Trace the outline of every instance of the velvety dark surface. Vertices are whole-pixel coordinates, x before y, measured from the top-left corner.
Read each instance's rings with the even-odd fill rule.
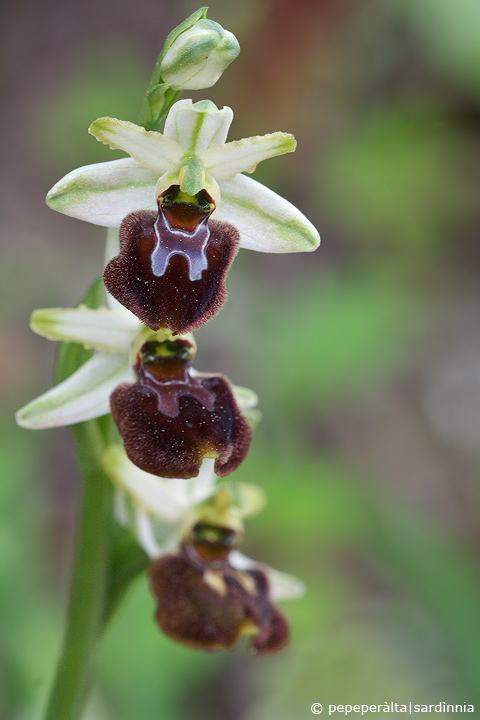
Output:
[[[272,605],[269,599],[269,586],[265,575],[260,569],[242,572],[235,570],[225,563],[223,569],[211,570],[205,565],[207,572],[216,572],[220,582],[225,583],[225,593],[221,594],[205,581],[203,570],[193,564],[187,556],[171,554],[153,561],[149,569],[151,588],[158,602],[156,620],[163,632],[173,639],[195,648],[213,651],[233,647],[247,628],[255,632],[249,644],[251,652],[257,654],[268,654],[281,649],[288,643],[288,625],[282,613]],[[245,584],[252,584],[252,593],[246,589]]]
[[[216,456],[215,471],[217,475],[224,476],[236,469],[245,458],[250,444],[251,432],[248,423],[239,410],[227,380],[220,376],[202,375],[175,384],[178,414],[172,416],[170,411],[172,407],[171,386],[168,382],[162,391],[162,383],[151,383],[147,386],[140,383],[120,385],[111,395],[112,414],[124,443],[129,458],[141,469],[161,477],[172,478],[190,478],[197,475],[203,459],[207,456]],[[209,410],[196,396],[206,390],[213,399],[213,409]],[[161,411],[160,407],[168,409],[169,415]]]
[[[189,280],[189,264],[185,256],[177,254],[171,256],[162,275],[155,275],[152,269],[152,254],[158,254],[157,241],[154,226],[157,216],[154,212],[143,211],[130,214],[124,220],[120,229],[120,254],[108,263],[104,273],[105,285],[111,294],[148,326],[154,330],[165,327],[176,333],[192,331],[199,327],[218,312],[226,298],[225,278],[227,271],[237,252],[239,239],[238,233],[233,226],[212,220],[208,222],[209,237],[204,250],[208,266],[197,280]],[[168,234],[170,243],[175,230],[170,229]]]

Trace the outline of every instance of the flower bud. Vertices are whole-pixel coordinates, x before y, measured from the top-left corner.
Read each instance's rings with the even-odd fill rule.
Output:
[[[174,90],[197,90],[211,87],[215,84],[229,64],[238,56],[240,49],[237,39],[231,32],[225,30],[215,22],[202,17],[178,34],[174,32],[167,39],[159,69],[162,81],[167,84]]]

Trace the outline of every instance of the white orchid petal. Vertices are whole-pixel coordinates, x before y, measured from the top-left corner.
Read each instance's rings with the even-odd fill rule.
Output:
[[[114,509],[114,516],[118,523],[123,527],[127,528],[129,525],[131,520],[130,515],[130,508],[128,507],[125,494],[117,488],[114,495],[114,499],[113,503]]]
[[[112,353],[127,353],[140,327],[140,322],[131,314],[104,308],[93,309],[83,306],[73,309],[43,309],[35,311],[31,318],[31,328],[37,333],[51,340],[82,343],[86,348],[91,348],[108,351]]]
[[[56,427],[78,423],[110,413],[109,398],[114,389],[124,381],[133,382],[133,375],[127,355],[119,355],[101,352],[93,356],[68,378],[22,408],[16,415],[17,423],[22,427],[33,429]]]
[[[260,563],[249,558],[239,551],[237,550],[232,550],[229,555],[229,561],[232,566],[233,567],[239,570],[248,570],[257,568],[261,567],[265,567]]]
[[[260,486],[248,483],[238,482],[232,483],[231,492],[232,503],[237,510],[239,516],[244,519],[251,518],[255,516],[263,510],[267,503],[266,493]]]
[[[119,235],[119,229],[115,227],[109,227],[107,230],[105,252],[105,267],[109,261],[118,255],[120,250]]]
[[[139,510],[135,511],[135,530],[139,543],[150,558],[155,558],[161,556],[162,550],[156,538],[151,519],[147,514]]]
[[[159,174],[140,166],[131,157],[119,160],[83,166],[69,173],[57,183],[49,192],[46,199],[48,206],[54,210],[75,218],[91,223],[108,227],[119,227],[126,214],[142,209],[147,210],[157,210],[155,188]]]
[[[214,459],[204,459],[197,476],[188,480],[188,489],[189,495],[193,504],[199,504],[212,495],[218,478],[217,477],[214,472]]]
[[[232,391],[238,406],[240,410],[250,425],[252,429],[258,424],[262,417],[262,414],[258,408],[258,396],[254,391],[244,387],[236,386],[232,385]]]
[[[298,578],[292,575],[267,566],[267,577],[270,583],[270,596],[273,601],[296,599],[304,596],[306,592],[306,586],[304,582]]]
[[[246,570],[261,569],[266,573],[270,586],[270,597],[272,601],[295,599],[302,597],[306,591],[305,583],[295,576],[285,573],[253,560],[247,557],[235,549],[230,553],[229,558],[230,564],[238,570]]]
[[[181,542],[183,529],[181,525],[167,525],[164,523],[156,521],[155,518],[150,518],[151,523],[155,538],[158,544],[158,549],[156,553],[149,556],[152,558],[157,558],[167,554],[177,553]],[[147,553],[151,552],[144,548]]]
[[[208,171],[218,181],[230,178],[241,172],[253,172],[258,163],[273,157],[295,151],[296,141],[292,135],[280,132],[267,135],[250,137],[209,148],[201,156],[202,161]]]
[[[232,385],[231,387],[236,401],[239,408],[242,411],[248,410],[254,408],[258,405],[258,395],[252,390],[248,388],[240,386]]]
[[[104,465],[107,472],[118,486],[131,497],[133,503],[143,511],[164,522],[173,523],[179,522],[192,505],[185,480],[171,480],[157,477],[142,470],[132,463],[127,457],[124,451],[118,446],[110,446],[107,450],[104,457]]]
[[[164,134],[178,143],[183,149],[186,155],[199,155],[213,145],[221,145],[225,142],[233,117],[233,111],[228,106],[220,110],[210,101],[205,100],[194,103],[188,98],[177,102],[172,106],[165,123]]]
[[[220,204],[213,214],[213,218],[234,225],[240,233],[240,247],[263,252],[280,253],[314,251],[321,241],[317,230],[295,206],[257,181],[240,174],[233,179],[224,181],[220,185],[222,194]]]
[[[112,149],[118,149],[128,153],[137,163],[161,175],[179,163],[183,153],[182,148],[173,139],[155,131],[147,131],[142,127],[129,122],[107,117],[97,119],[90,127],[89,131],[96,139],[107,145]]]

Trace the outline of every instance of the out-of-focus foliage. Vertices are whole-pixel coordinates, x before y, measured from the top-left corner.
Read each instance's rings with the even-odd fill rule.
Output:
[[[417,35],[418,41],[427,57],[442,70],[451,75],[453,81],[463,87],[468,92],[480,97],[480,49],[478,41],[478,31],[480,24],[480,6],[475,0],[461,0],[455,4],[445,0],[425,0],[421,3],[411,0],[405,0],[405,2],[397,2],[400,11],[406,13],[412,25],[412,29]]]
[[[440,114],[442,108],[402,103],[394,107],[381,105],[360,119],[360,124],[341,136],[328,148],[321,176],[321,189],[326,203],[339,225],[345,228],[363,252],[369,250],[384,256],[389,252],[396,262],[411,262],[411,256],[432,252],[432,245],[444,243],[462,204],[462,199],[451,175],[456,170],[452,166],[456,137]]]
[[[92,720],[205,720],[285,720],[309,718],[311,703],[453,702],[480,705],[478,648],[480,644],[480,500],[477,453],[471,428],[480,412],[467,370],[480,356],[475,321],[480,315],[479,249],[480,121],[480,7],[477,0],[266,0],[236,4],[212,0],[208,15],[236,34],[243,51],[212,90],[192,95],[234,107],[232,138],[280,129],[297,134],[297,153],[274,161],[254,175],[294,202],[318,225],[323,244],[315,254],[279,257],[240,252],[228,279],[230,298],[220,315],[198,332],[198,370],[223,373],[258,392],[264,419],[255,432],[250,454],[235,477],[265,486],[269,500],[266,510],[248,524],[244,552],[307,581],[306,598],[282,605],[292,624],[292,644],[283,654],[264,660],[247,658],[242,650],[209,657],[177,646],[159,634],[151,619],[155,608],[144,577],[130,591],[100,648],[98,678],[87,716]],[[0,556],[0,715],[12,720],[39,719],[60,642],[68,559],[76,502],[76,474],[66,432],[29,433],[13,428],[12,411],[51,384],[51,345],[27,332],[27,314],[37,306],[74,304],[99,272],[101,234],[87,225],[55,215],[43,207],[43,195],[71,167],[114,157],[87,134],[88,124],[102,114],[135,121],[156,54],[168,31],[195,8],[190,2],[124,2],[40,3],[24,0],[6,6],[2,31],[5,41],[5,110],[1,125],[5,154],[0,223],[5,255],[2,289],[4,329],[0,389],[6,398],[1,425]],[[458,397],[470,398],[468,413],[453,426],[451,392],[444,383],[454,373]]]
[[[137,109],[142,99],[150,70],[146,62],[142,62],[134,48],[112,38],[105,42],[99,41],[89,48],[87,53],[82,48],[72,70],[53,91],[46,96],[40,104],[37,121],[32,131],[44,163],[55,168],[72,168],[92,162],[108,161],[120,156],[119,152],[114,156],[109,148],[98,145],[86,131],[93,118],[108,116],[136,121],[139,113]]]

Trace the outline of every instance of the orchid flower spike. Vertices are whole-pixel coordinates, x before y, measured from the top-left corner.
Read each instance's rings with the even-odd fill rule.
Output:
[[[215,473],[223,476],[235,469],[244,459],[248,451],[251,435],[249,420],[255,420],[256,394],[246,389],[232,387],[227,379],[221,376],[198,373],[189,367],[196,349],[192,336],[173,337],[163,331],[154,333],[110,297],[112,307],[38,310],[32,314],[32,330],[50,339],[80,343],[98,351],[71,376],[19,410],[15,418],[20,426],[32,429],[69,425],[102,416],[112,411],[130,458],[145,470],[164,477],[191,477],[197,475],[204,457],[215,458]]]
[[[234,112],[228,106],[220,110],[210,101],[181,100],[173,105],[166,120],[163,134],[121,120],[102,118],[91,124],[90,133],[112,148],[126,151],[132,158],[86,166],[70,173],[56,184],[47,195],[47,203],[53,209],[86,221],[110,227],[120,227],[120,253],[107,266],[104,277],[107,288],[113,296],[152,329],[167,328],[173,332],[187,332],[197,328],[217,312],[225,300],[225,275],[239,248],[279,253],[315,250],[320,241],[318,232],[299,210],[286,200],[243,173],[253,171],[260,161],[295,150],[296,143],[292,135],[280,132],[225,143]]]
[[[111,446],[105,454],[104,467],[118,489],[116,508],[119,521],[134,532],[138,541],[152,561],[149,568],[151,588],[157,600],[156,621],[161,630],[172,639],[194,648],[212,651],[231,648],[244,636],[248,636],[250,652],[257,654],[268,654],[280,650],[288,641],[288,625],[283,613],[272,603],[276,600],[297,598],[304,594],[305,586],[296,578],[251,560],[236,549],[243,537],[243,520],[257,514],[265,504],[264,492],[256,485],[224,482],[217,486],[211,460],[205,460],[197,477],[191,480],[171,480],[155,477],[139,469],[129,461],[119,446]]]

